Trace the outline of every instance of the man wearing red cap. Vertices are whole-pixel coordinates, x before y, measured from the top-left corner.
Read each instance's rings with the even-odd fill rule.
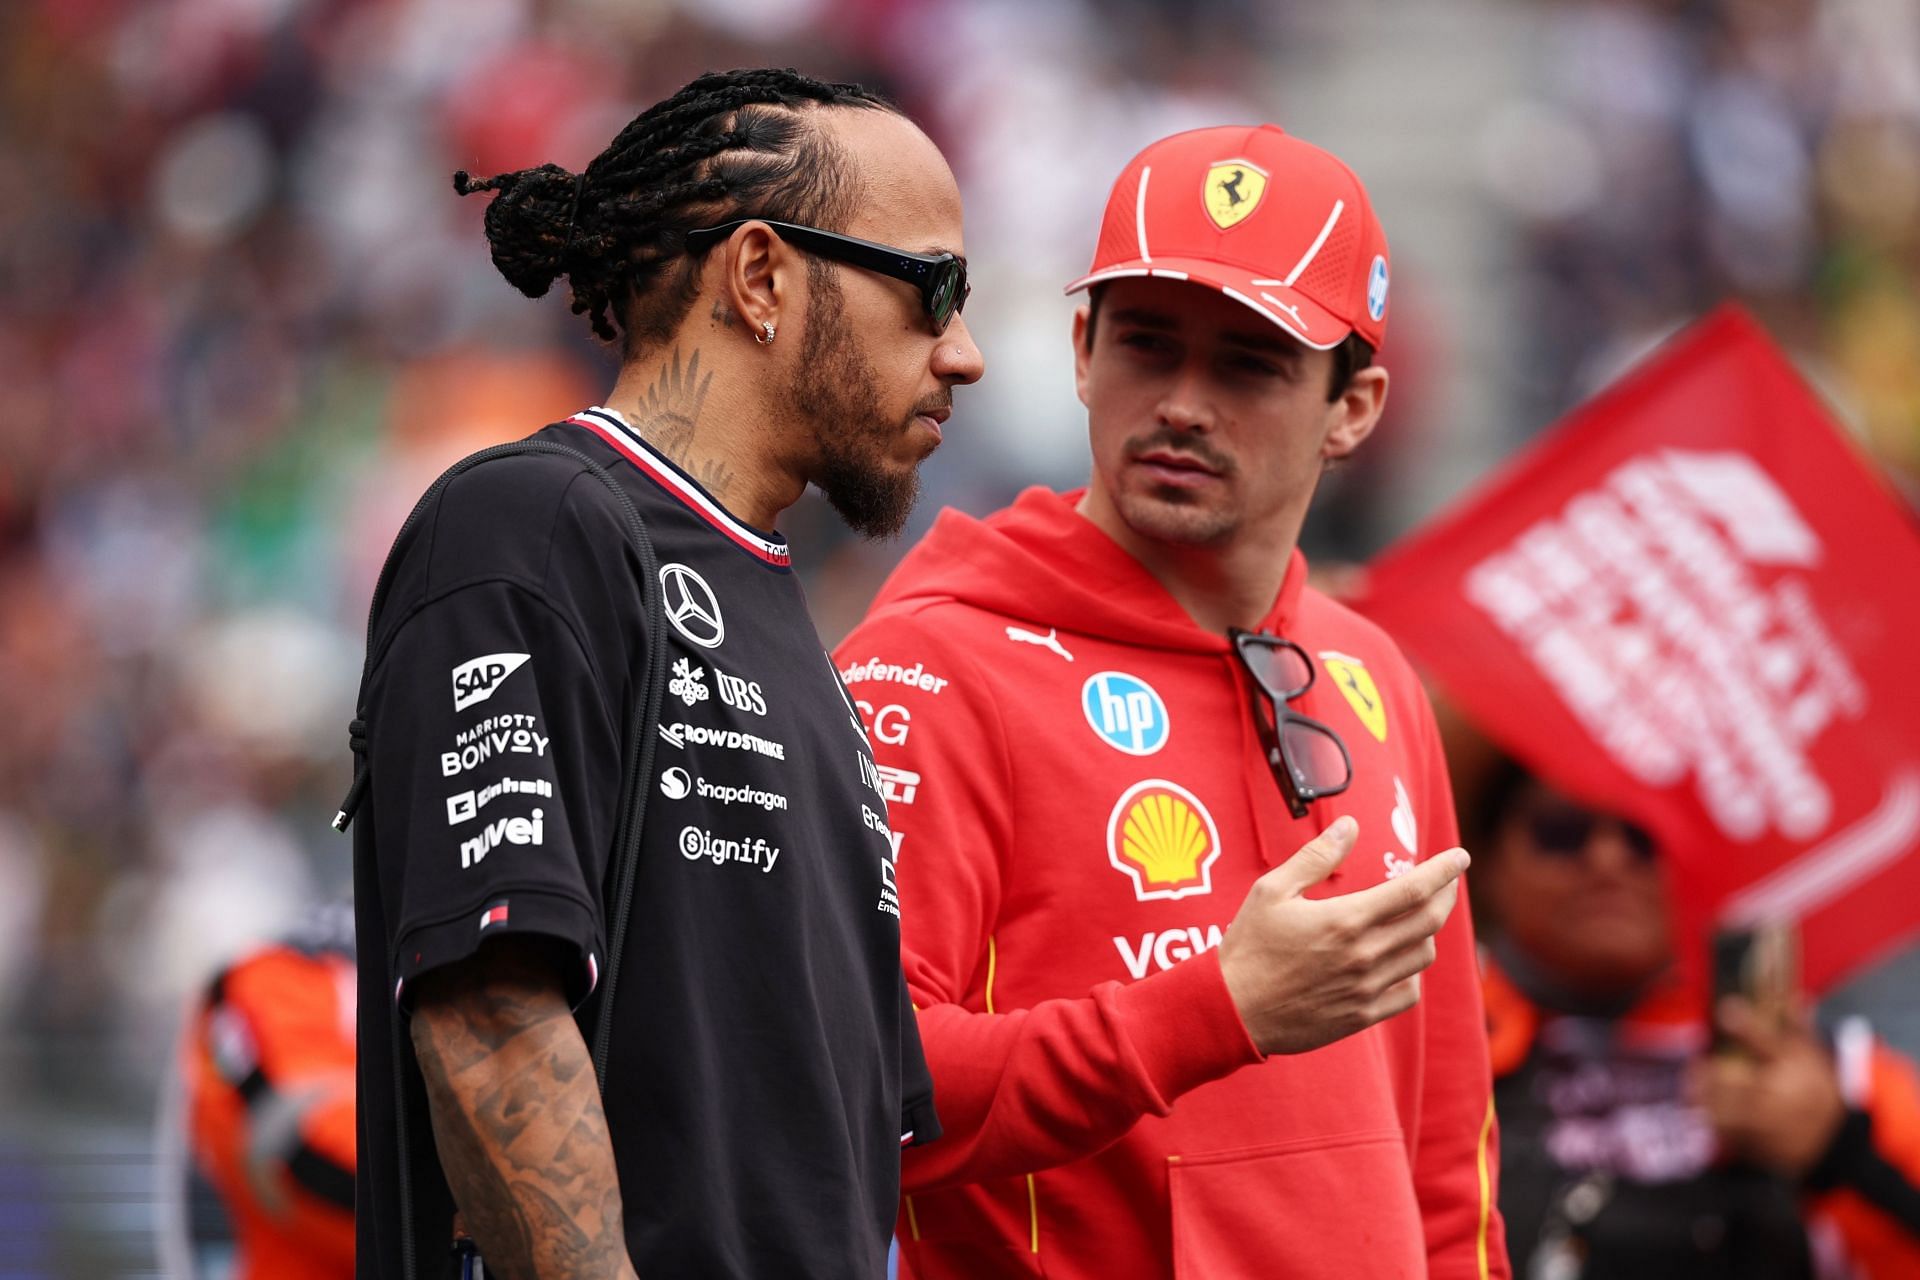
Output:
[[[984,522],[948,512],[896,573],[837,659],[870,729],[888,806],[907,972],[948,1137],[904,1156],[903,1259],[912,1276],[1505,1277],[1487,1053],[1469,917],[1456,903],[1461,854],[1444,763],[1425,696],[1385,635],[1309,587],[1296,538],[1322,469],[1363,442],[1384,405],[1388,374],[1372,364],[1387,314],[1388,248],[1363,187],[1337,158],[1267,126],[1204,129],[1161,140],[1134,159],[1115,185],[1073,330],[1078,390],[1089,411],[1093,476],[1083,492],[1032,491]]]

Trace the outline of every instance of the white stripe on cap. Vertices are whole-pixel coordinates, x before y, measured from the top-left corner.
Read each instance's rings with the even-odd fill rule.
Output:
[[[1338,341],[1323,343],[1313,341],[1293,322],[1283,314],[1275,311],[1239,291],[1227,286],[1220,286],[1220,291],[1266,317],[1284,329],[1303,344],[1315,350],[1329,350],[1338,345]]]
[[[1344,209],[1344,200],[1336,200],[1331,212],[1317,237],[1291,271],[1280,283],[1284,286],[1291,287],[1317,255],[1339,219]]]
[[[1149,251],[1146,227],[1145,206],[1151,166],[1143,167],[1136,202],[1136,233],[1139,258],[1144,262],[1151,262],[1151,255]]]

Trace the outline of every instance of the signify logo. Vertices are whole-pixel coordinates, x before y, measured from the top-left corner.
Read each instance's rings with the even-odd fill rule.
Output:
[[[504,844],[539,846],[544,843],[543,809],[535,808],[530,817],[503,818],[484,827],[474,837],[461,841],[462,868],[468,868],[480,862],[493,850]]]

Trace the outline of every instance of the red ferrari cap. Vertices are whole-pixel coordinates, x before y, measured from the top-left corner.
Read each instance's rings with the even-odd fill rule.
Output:
[[[1131,161],[1112,188],[1090,272],[1067,287],[1068,294],[1115,278],[1144,276],[1183,280],[1212,287],[1253,309],[1311,348],[1330,349],[1355,331],[1378,351],[1384,338],[1389,282],[1388,243],[1358,177],[1337,157],[1270,125],[1208,128],[1179,133],[1151,144]]]

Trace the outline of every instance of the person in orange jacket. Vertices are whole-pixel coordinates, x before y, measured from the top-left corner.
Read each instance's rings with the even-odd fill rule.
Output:
[[[194,1011],[184,1051],[188,1133],[195,1169],[211,1183],[229,1219],[237,1250],[234,1280],[349,1280],[354,1270],[353,1174],[356,1150],[355,1104],[354,956],[351,912],[329,908],[292,935],[245,954],[213,977]]]
[[[1828,1038],[1803,1017],[1774,1023],[1738,996],[1725,999],[1713,1018],[1730,1052],[1718,1051],[1700,1000],[1676,981],[1664,885],[1653,837],[1624,819],[1587,809],[1511,762],[1500,763],[1482,789],[1475,875],[1484,940],[1483,979],[1505,1160],[1501,1204],[1516,1276],[1574,1280],[1689,1278],[1858,1277],[1881,1280],[1920,1274],[1920,1085],[1911,1064],[1874,1040],[1862,1021],[1848,1021]]]

